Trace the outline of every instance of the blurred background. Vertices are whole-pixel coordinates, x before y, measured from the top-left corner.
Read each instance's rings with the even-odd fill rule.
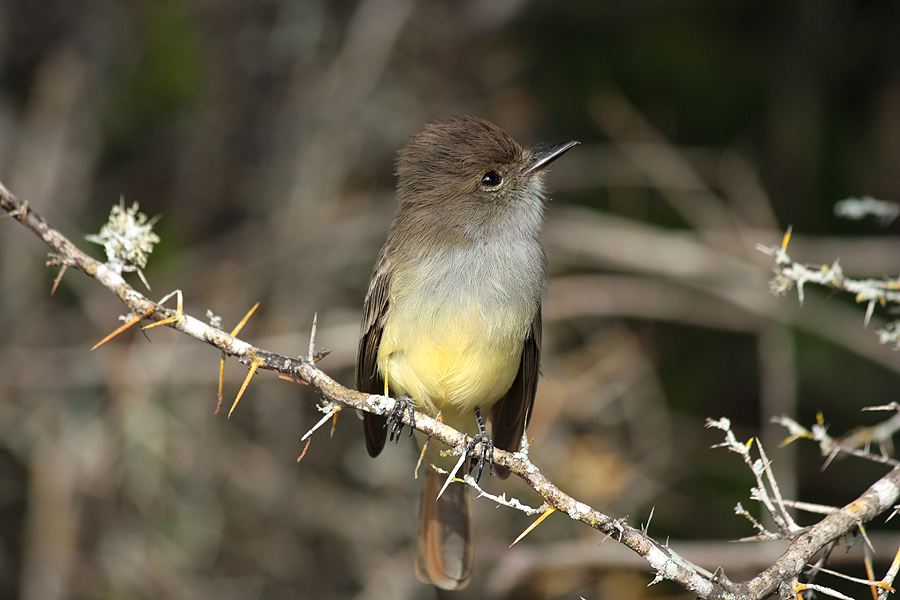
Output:
[[[817,447],[806,441],[779,448],[787,432],[768,423],[771,415],[788,414],[810,425],[820,411],[835,436],[886,417],[859,409],[896,400],[900,355],[877,343],[874,328],[892,317],[877,310],[867,330],[854,299],[807,287],[805,304],[768,293],[771,261],[754,246],[776,244],[792,224],[791,256],[817,265],[839,259],[851,277],[886,277],[898,273],[897,223],[835,218],[832,205],[847,196],[900,197],[900,4],[889,1],[707,1],[342,0],[338,1],[0,0],[0,180],[88,253],[103,256],[83,235],[97,232],[120,197],[156,217],[161,240],[145,271],[155,299],[180,288],[188,314],[201,318],[211,309],[230,330],[257,300],[262,304],[240,336],[254,344],[287,355],[305,354],[314,312],[318,311],[317,345],[333,351],[319,367],[350,386],[362,304],[372,266],[394,211],[392,161],[405,139],[433,117],[469,113],[495,122],[525,146],[582,140],[547,177],[551,196],[543,238],[553,279],[544,310],[544,372],[531,428],[533,461],[560,487],[580,500],[640,527],[654,512],[649,532],[710,570],[721,565],[732,580],[746,579],[774,561],[783,544],[726,545],[756,531],[732,510],[738,501],[759,517],[761,509],[747,499],[753,479],[736,455],[712,448],[722,436],[703,427],[705,417],[730,417],[742,439],[761,436],[788,498],[841,506],[855,498],[887,470],[856,459],[838,460],[822,471]],[[91,279],[70,271],[53,297],[44,244],[12,220],[0,220],[0,598],[302,598],[404,599],[437,597],[412,574],[418,484],[412,477],[417,451],[407,438],[375,460],[367,458],[357,417],[343,412],[333,436],[320,429],[300,463],[301,437],[320,417],[317,394],[267,373],[258,373],[231,419],[215,414],[219,352],[170,330],[130,331],[91,353],[89,348],[119,325],[122,303]],[[533,519],[476,499],[476,579],[458,598],[653,598],[686,596],[673,585],[646,586],[653,576],[638,558],[592,530],[555,515],[510,550],[508,546]],[[880,577],[896,549],[897,531],[879,538],[883,517],[871,526]],[[485,484],[537,506],[538,498],[514,478]],[[225,402],[230,405],[247,369],[232,360],[226,365]],[[857,544],[854,555],[838,549],[844,571],[863,576]]]

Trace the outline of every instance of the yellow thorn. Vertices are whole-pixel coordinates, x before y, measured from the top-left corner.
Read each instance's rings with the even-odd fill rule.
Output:
[[[245,325],[254,312],[256,311],[260,304],[258,301],[248,312],[238,324],[235,328],[231,333],[232,336],[236,336],[241,330]]]
[[[864,556],[864,565],[867,577],[870,582],[875,582],[875,577],[871,557],[868,551]],[[878,600],[878,590],[877,592],[878,583],[870,585],[870,590],[873,596],[873,600]],[[864,534],[865,532],[861,524],[859,525]]]
[[[220,363],[218,389],[218,402],[215,414],[219,414],[223,399],[223,387],[224,373],[226,356],[223,352]],[[260,302],[257,302],[237,325],[235,329],[231,332],[231,336],[236,336],[259,306]],[[256,367],[251,367],[251,372],[244,384],[232,408],[229,412],[229,417],[241,395]]]
[[[334,409],[331,432],[329,436],[333,438],[334,433],[336,429],[338,416],[340,412],[342,407],[336,406]]]
[[[533,523],[514,540],[512,544],[510,544],[510,548],[517,543],[522,539],[542,522],[551,514],[557,510],[553,507],[549,507],[546,511],[539,516]]]
[[[226,356],[223,352],[220,360],[219,375],[218,383],[217,402],[217,406],[214,414],[218,414],[221,408],[223,400],[223,384]]]
[[[786,438],[780,443],[779,447],[785,447],[798,439],[813,439],[812,434],[808,431],[804,430],[803,432],[799,432],[791,435]]]
[[[123,332],[150,314],[154,309],[150,308],[147,312],[140,316],[135,316],[130,320],[122,325],[99,342],[92,347],[91,351],[99,347]]]
[[[745,447],[748,449],[752,447],[754,440],[754,438],[750,438],[745,444]]]
[[[786,250],[791,237],[792,231],[792,225],[788,227],[786,232],[784,235],[781,246],[782,250]]]
[[[176,313],[175,315],[150,324],[141,328],[144,330],[176,322],[180,324],[184,322],[183,305],[183,297],[180,290],[176,290],[166,296],[157,304],[161,305],[163,304],[174,295],[176,296]]]
[[[427,437],[424,443],[414,470],[414,479],[418,479],[418,472],[420,467],[424,460],[425,453],[429,442],[431,438]]]
[[[247,387],[248,387],[249,383],[259,366],[263,364],[264,360],[255,357],[251,363],[248,374],[244,381],[228,414],[228,419],[230,417]]]
[[[175,322],[182,323],[184,319],[183,320],[183,315],[177,314],[175,316],[169,317],[142,327],[142,330],[145,330],[156,327],[169,324]]]

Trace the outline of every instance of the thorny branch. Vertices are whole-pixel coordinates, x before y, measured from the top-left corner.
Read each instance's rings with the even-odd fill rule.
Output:
[[[806,283],[812,283],[854,294],[856,302],[867,305],[863,324],[868,325],[876,305],[900,305],[900,279],[853,279],[846,276],[838,260],[829,265],[820,266],[803,264],[792,259],[787,252],[787,247],[791,234],[790,228],[780,246],[771,246],[757,245],[758,250],[773,257],[775,261],[774,271],[775,276],[770,283],[770,290],[777,295],[784,295],[796,284],[799,303],[804,304],[804,287]],[[877,331],[880,343],[891,343],[900,349],[900,321],[894,321],[882,327]]]
[[[736,513],[745,516],[758,531],[758,535],[741,541],[784,539],[793,541],[777,563],[746,584],[751,598],[754,592],[752,586],[755,580],[784,565],[807,564],[822,548],[828,551],[842,538],[857,530],[865,538],[865,523],[895,505],[900,490],[900,463],[891,462],[892,471],[873,485],[862,496],[841,508],[782,500],[781,493],[769,467],[769,462],[762,447],[753,439],[746,443],[739,442],[730,428],[729,419],[707,420],[707,427],[717,428],[725,432],[725,442],[718,445],[741,455],[756,477],[757,487],[751,489],[751,497],[764,505],[777,527],[777,531],[768,531],[738,503]],[[789,433],[788,442],[804,437],[819,440],[824,453],[828,455],[826,466],[837,452],[861,456],[851,448],[843,448],[825,433],[821,423],[813,427],[814,434],[791,419],[783,417],[772,420],[785,426]],[[813,565],[813,572],[828,573],[878,589],[876,597],[880,600],[893,590],[891,586],[897,572],[893,564],[881,581],[857,581],[821,567],[824,557]],[[795,594],[805,590],[814,590],[834,597],[845,598],[845,596],[825,586],[799,582],[795,576],[789,588],[781,590],[782,597],[795,597]],[[799,527],[786,510],[787,507],[827,516],[813,527]],[[760,457],[755,460],[751,456],[751,447],[756,443]],[[825,446],[837,448],[830,454],[824,452]]]
[[[516,474],[542,497],[546,513],[552,508],[584,523],[618,541],[644,558],[656,573],[655,582],[665,579],[672,580],[700,598],[759,599],[777,591],[782,597],[794,597],[798,578],[813,555],[828,544],[889,509],[900,495],[900,467],[896,467],[856,500],[827,516],[816,525],[802,530],[802,535],[793,533],[789,547],[776,563],[752,579],[738,583],[730,581],[720,569],[710,572],[687,561],[666,544],[654,540],[644,531],[598,511],[564,493],[543,475],[524,452],[511,453],[495,448],[492,460]],[[132,320],[146,319],[169,327],[211,345],[245,365],[276,372],[314,386],[327,401],[326,412],[338,406],[383,414],[393,408],[394,400],[383,396],[365,394],[343,387],[315,366],[314,354],[298,358],[286,357],[254,346],[216,327],[177,310],[167,308],[146,298],[123,279],[121,266],[97,261],[83,252],[61,233],[52,227],[24,201],[14,195],[0,182],[0,207],[38,236],[52,249],[47,265],[76,269],[95,279],[121,299],[132,313]],[[414,428],[452,448],[463,448],[468,444],[467,436],[417,411]],[[408,425],[408,417],[405,413],[402,420]]]
[[[818,415],[818,422],[807,429],[787,416],[775,417],[771,421],[785,427],[790,433],[790,440],[801,438],[809,439],[818,443],[822,454],[826,459],[823,468],[827,467],[838,454],[843,453],[894,467],[900,466],[900,460],[891,457],[893,448],[892,437],[900,428],[900,405],[894,403],[885,406],[864,408],[864,410],[892,410],[898,412],[887,420],[873,426],[857,428],[841,438],[835,438],[828,434],[822,415]],[[871,451],[872,444],[878,446],[881,451],[876,454]]]

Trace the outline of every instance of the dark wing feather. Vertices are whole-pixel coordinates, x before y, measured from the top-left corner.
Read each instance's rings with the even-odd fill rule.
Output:
[[[540,308],[532,323],[530,336],[525,340],[519,370],[508,392],[494,404],[492,412],[492,438],[495,446],[513,452],[518,450],[526,426],[530,420],[535,397],[539,374],[542,326]],[[495,471],[499,477],[506,478],[510,474],[507,469],[495,465]]]
[[[382,320],[388,306],[388,301],[391,269],[386,246],[379,254],[364,304],[364,313],[358,350],[356,370],[356,388],[361,392],[373,394],[384,394],[384,381],[377,371],[377,356],[382,334]],[[363,415],[366,446],[370,456],[375,457],[382,451],[386,440],[385,417],[365,412]]]

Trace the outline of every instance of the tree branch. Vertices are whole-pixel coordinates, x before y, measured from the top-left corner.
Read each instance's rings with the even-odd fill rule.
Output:
[[[824,546],[891,507],[900,493],[900,468],[896,468],[877,482],[862,496],[796,537],[778,561],[753,579],[742,583],[731,582],[720,570],[712,573],[690,563],[665,544],[655,541],[647,533],[592,508],[566,494],[540,473],[524,452],[511,453],[495,448],[492,460],[515,473],[540,495],[547,508],[551,507],[613,538],[643,557],[656,572],[656,581],[666,579],[674,581],[698,597],[713,598],[725,597],[753,599],[765,597],[780,587],[795,581],[813,555]],[[20,199],[0,183],[0,206],[53,249],[47,264],[76,269],[95,279],[121,299],[133,314],[154,322],[158,322],[208,344],[245,364],[280,373],[314,386],[330,403],[383,415],[393,407],[395,400],[382,396],[364,394],[341,385],[315,366],[314,356],[295,358],[283,356],[252,345],[212,325],[149,300],[125,281],[115,264],[99,262],[83,252]],[[452,448],[464,448],[468,442],[467,436],[418,411],[415,415],[415,429]],[[409,426],[408,416],[404,414],[403,421]]]

